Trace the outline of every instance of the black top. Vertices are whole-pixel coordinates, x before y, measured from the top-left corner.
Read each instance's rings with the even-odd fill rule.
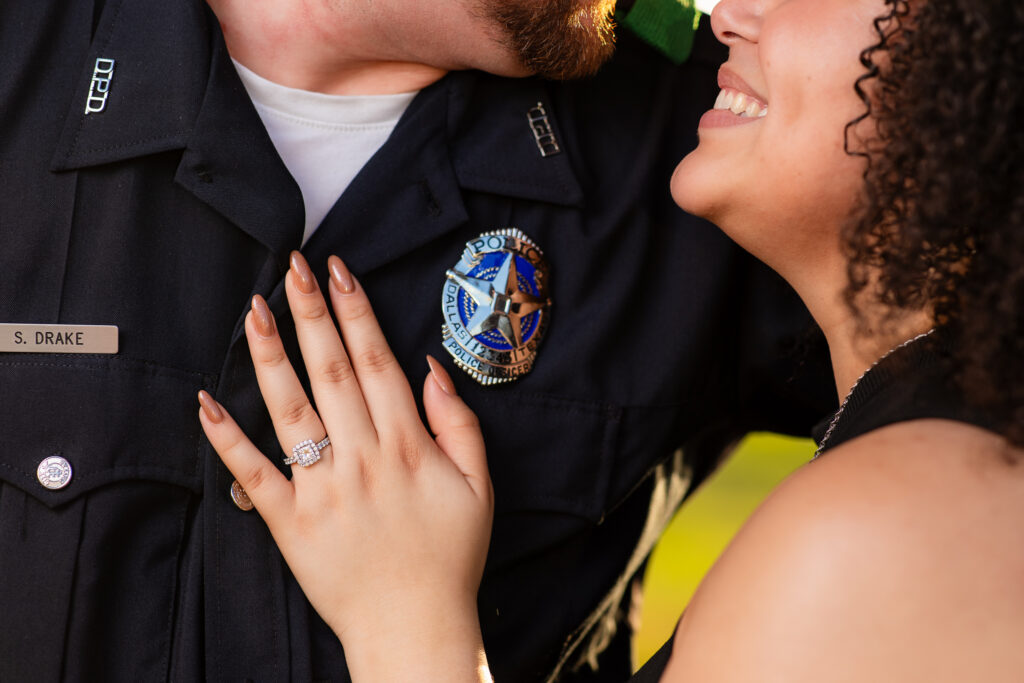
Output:
[[[994,430],[994,421],[982,411],[973,408],[966,403],[960,390],[955,387],[949,358],[950,340],[942,329],[891,352],[865,373],[842,408],[831,435],[821,449],[820,455],[841,444],[871,431],[895,423],[919,419],[948,419]],[[629,683],[655,683],[659,681],[667,665],[673,640],[671,639],[630,679]],[[820,443],[835,416],[815,427],[815,441]]]
[[[835,427],[826,442],[822,442],[831,419],[815,428],[815,440],[822,445],[819,454],[823,454],[839,445],[871,431],[896,423],[920,419],[946,419],[962,422],[995,431],[995,421],[982,411],[967,405],[962,392],[955,385],[949,355],[951,342],[948,334],[940,329],[892,352],[867,371],[856,385],[838,416]]]
[[[630,679],[628,683],[658,683],[667,666],[671,653],[674,641],[674,634]]]

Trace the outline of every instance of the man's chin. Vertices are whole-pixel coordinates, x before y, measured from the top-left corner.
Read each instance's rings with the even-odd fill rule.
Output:
[[[550,0],[546,2],[531,0],[498,0],[488,4],[490,18],[498,23],[510,49],[515,52],[526,71],[554,81],[592,76],[613,55],[615,42],[613,16],[617,0]]]

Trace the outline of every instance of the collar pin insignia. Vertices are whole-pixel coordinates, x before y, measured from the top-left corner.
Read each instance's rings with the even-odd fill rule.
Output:
[[[107,58],[97,58],[95,65],[85,109],[85,115],[103,112],[105,108],[116,60]]]
[[[549,118],[543,103],[539,102],[529,110],[527,116],[538,148],[542,157],[547,157],[559,154],[561,150],[557,139],[550,124]]]
[[[445,322],[442,328],[442,341],[455,363],[484,386],[514,381],[532,369],[540,343],[549,321],[551,301],[548,291],[549,268],[539,247],[519,229],[508,228],[483,234],[467,243],[460,261],[447,272],[442,294],[442,311]]]

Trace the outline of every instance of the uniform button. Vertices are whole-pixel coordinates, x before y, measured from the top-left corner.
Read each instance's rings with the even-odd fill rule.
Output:
[[[254,509],[254,505],[248,495],[240,484],[236,481],[234,481],[231,486],[230,492],[233,502],[240,510],[247,511]]]
[[[58,456],[52,456],[43,460],[39,465],[37,469],[37,478],[41,485],[50,490],[58,490],[67,486],[70,482],[72,478],[72,469],[68,461],[62,457]]]

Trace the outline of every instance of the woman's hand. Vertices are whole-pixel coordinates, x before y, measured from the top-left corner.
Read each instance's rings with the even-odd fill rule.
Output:
[[[200,419],[208,439],[258,509],[307,598],[342,641],[353,677],[375,680],[429,680],[430,657],[443,666],[444,680],[477,680],[485,671],[475,603],[490,534],[494,501],[477,417],[455,394],[453,382],[437,361],[428,357],[431,370],[424,383],[424,406],[434,437],[423,427],[409,386],[378,325],[366,295],[338,257],[330,257],[330,297],[344,343],[306,261],[294,251],[285,287],[318,412],[314,410],[287,358],[270,311],[262,297],[254,297],[245,329],[258,381],[283,451],[290,456],[296,443],[331,438],[314,464],[293,464],[291,481],[249,440],[224,409],[205,392],[200,392]],[[468,666],[477,677],[457,675]]]

